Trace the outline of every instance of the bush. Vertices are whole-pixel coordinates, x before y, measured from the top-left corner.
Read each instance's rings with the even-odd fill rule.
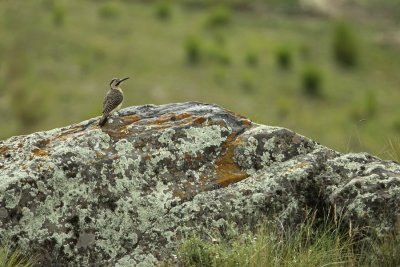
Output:
[[[65,18],[65,8],[61,6],[58,5],[53,7],[52,15],[53,17],[53,22],[55,26],[62,26],[64,24]]]
[[[156,6],[156,15],[159,19],[164,20],[170,19],[172,11],[171,6],[168,2],[164,1],[160,1]]]
[[[309,96],[319,96],[321,95],[322,85],[322,75],[320,71],[315,67],[308,67],[303,70],[303,71],[301,75],[301,79],[302,87],[304,93]]]
[[[288,69],[291,67],[292,63],[292,55],[289,49],[285,47],[282,47],[278,49],[276,55],[277,65],[283,69]]]
[[[201,59],[201,50],[202,50],[200,41],[198,38],[194,37],[190,37],[185,40],[184,47],[187,61],[192,64],[194,64],[198,63]]]
[[[111,3],[110,3],[102,5],[99,9],[98,12],[98,13],[101,18],[108,19],[114,19],[118,17],[119,13],[119,12],[115,5]]]
[[[220,5],[222,6],[217,6],[212,9],[207,19],[206,24],[207,26],[211,27],[224,26],[230,23],[232,15],[232,11],[226,6]]]
[[[333,48],[333,52],[336,62],[343,66],[348,67],[352,67],[356,65],[358,60],[358,48],[355,36],[352,30],[347,24],[343,23],[336,24],[334,35]]]

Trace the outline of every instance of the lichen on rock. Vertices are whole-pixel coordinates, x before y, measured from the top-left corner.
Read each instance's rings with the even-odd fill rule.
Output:
[[[393,229],[399,216],[400,184],[400,166],[396,163],[382,160],[364,153],[342,155],[288,129],[256,124],[241,116],[215,105],[192,102],[157,106],[149,105],[125,108],[102,128],[97,127],[97,118],[59,129],[11,138],[0,143],[0,238],[8,238],[24,250],[42,255],[41,262],[44,266],[151,266],[172,256],[182,238],[192,233],[206,233],[216,230],[223,232],[229,222],[239,226],[256,223],[266,217],[276,217],[281,223],[289,225],[299,223],[305,208],[328,210],[334,207],[345,223],[352,223],[353,227],[383,234]]]

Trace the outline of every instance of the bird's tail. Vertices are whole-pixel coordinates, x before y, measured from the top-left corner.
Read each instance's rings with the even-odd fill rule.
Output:
[[[103,126],[107,121],[108,117],[107,115],[103,115],[100,120],[99,122],[99,126]]]

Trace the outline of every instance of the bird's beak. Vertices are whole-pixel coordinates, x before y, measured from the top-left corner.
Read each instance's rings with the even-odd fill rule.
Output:
[[[123,78],[119,80],[119,84],[128,79],[130,78],[128,77],[124,78]]]

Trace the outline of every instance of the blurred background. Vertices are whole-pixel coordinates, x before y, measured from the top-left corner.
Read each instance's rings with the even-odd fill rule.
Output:
[[[51,0],[9,1],[1,0],[0,8],[0,139],[72,124],[101,114],[103,98],[111,78],[130,76],[130,80],[124,83],[125,106],[190,101],[200,101],[215,103],[248,117],[257,123],[286,127],[342,152],[367,151],[384,158],[394,158],[393,153],[400,153],[400,2],[396,0],[216,0],[137,1],[129,0],[112,1],[90,0],[83,1]]]

